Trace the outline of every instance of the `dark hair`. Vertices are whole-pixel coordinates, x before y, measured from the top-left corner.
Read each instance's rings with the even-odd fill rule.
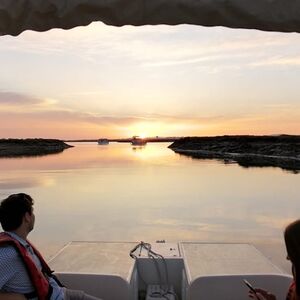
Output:
[[[285,242],[287,251],[287,254],[292,264],[293,272],[294,279],[296,284],[296,293],[299,298],[300,294],[300,219],[299,219],[288,225],[285,230],[284,235]]]
[[[32,198],[28,195],[24,193],[19,193],[17,194],[13,194],[1,201],[0,208],[0,222],[2,226],[3,230],[8,231],[16,230],[21,224],[24,216],[27,211],[30,215],[32,212],[32,207],[34,202]]]

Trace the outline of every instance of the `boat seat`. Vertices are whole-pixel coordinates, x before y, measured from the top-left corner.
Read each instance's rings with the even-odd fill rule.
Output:
[[[288,289],[292,279],[290,275],[262,274],[258,275],[223,275],[199,277],[192,282],[187,291],[187,299],[192,300],[242,300],[249,300],[248,294],[249,288],[244,284],[243,279],[247,280],[255,287],[259,287],[267,290],[276,295],[278,300],[285,300]]]
[[[113,275],[90,274],[70,273],[56,273],[56,275],[63,283],[67,288],[81,290],[89,294],[104,300],[129,300],[130,294],[129,284],[124,279],[119,276]]]

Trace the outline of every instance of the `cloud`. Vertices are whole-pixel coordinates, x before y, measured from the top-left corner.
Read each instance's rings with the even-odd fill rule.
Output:
[[[146,121],[152,122],[159,121],[163,121],[167,123],[186,123],[190,124],[201,123],[208,123],[221,122],[221,121],[234,119],[237,117],[233,115],[202,115],[197,114],[193,115],[192,114],[188,115],[172,115],[156,114],[152,114],[142,118],[141,120]]]
[[[300,56],[298,55],[294,56],[274,56],[270,58],[266,58],[262,60],[252,63],[249,64],[249,66],[259,67],[268,66],[295,66],[299,67],[300,65]]]
[[[0,178],[0,188],[6,190],[14,190],[24,188],[30,188],[44,185],[44,183],[41,179],[33,178]]]
[[[150,226],[169,227],[174,227],[183,229],[183,228],[187,229],[192,228],[199,230],[208,231],[217,231],[224,230],[225,226],[222,224],[218,224],[212,223],[214,224],[207,223],[203,223],[195,221],[187,221],[185,220],[183,221],[175,219],[167,218],[161,219],[157,218],[153,220],[145,218],[144,219],[143,217],[142,224],[147,226],[152,225]]]
[[[0,105],[1,103],[0,111],[11,111],[25,113],[29,111],[42,110],[49,110],[52,106],[58,102],[54,99],[45,99],[34,96],[29,94],[15,92],[5,91],[1,91],[0,89]]]
[[[113,125],[117,125],[121,126],[126,125],[137,122],[145,121],[145,120],[149,121],[150,119],[146,117],[134,116],[122,116],[104,115],[86,112],[83,112],[64,109],[53,108],[50,110],[25,111],[23,110],[13,111],[9,111],[9,115],[7,114],[7,110],[3,109],[0,112],[1,119],[0,124],[2,123],[2,128],[4,127],[3,123],[10,124],[10,123],[14,124],[14,119],[30,120],[37,123],[44,124],[44,126],[51,126],[52,123],[76,124],[88,123],[97,125],[102,126]]]
[[[290,133],[296,134],[300,131],[297,126],[300,111],[298,104],[281,103],[267,104],[261,105],[258,110],[256,105],[251,106],[247,104],[247,110],[243,111],[239,109],[221,113],[202,111],[196,110],[192,111],[175,113],[171,111],[167,114],[138,112],[133,110],[126,113],[117,107],[108,112],[99,108],[89,111],[83,108],[65,108],[63,100],[50,99],[13,92],[0,91],[0,103],[5,104],[0,107],[0,133],[1,137],[34,136],[47,136],[63,138],[77,138],[97,137],[99,132],[103,135],[114,137],[123,137],[143,133],[150,136],[166,136],[236,134],[250,134],[254,133],[261,134]]]
[[[272,217],[260,215],[255,218],[256,223],[257,223],[263,226],[264,227],[268,227],[272,229],[278,229],[282,231],[284,228],[294,220],[293,218],[289,218],[273,216]]]
[[[72,110],[55,110],[42,112],[34,115],[37,117],[45,118],[49,120],[49,121],[74,122],[91,123],[97,125],[125,125],[146,119],[138,116],[124,116],[104,115],[93,113],[87,112],[83,112]]]
[[[70,127],[75,124],[101,126],[107,127],[111,126],[120,127],[135,125],[139,127],[150,127],[155,124],[159,124],[159,126],[184,126],[186,129],[191,128],[197,129],[210,126],[217,127],[223,124],[231,125],[236,124],[248,124],[267,121],[276,120],[276,117],[281,117],[283,112],[285,116],[288,112],[296,117],[299,115],[299,109],[297,105],[279,104],[264,105],[263,113],[261,110],[257,112],[253,111],[241,112],[223,114],[206,114],[204,113],[168,115],[164,114],[130,114],[126,115],[120,114],[105,114],[61,108],[57,106],[53,105],[49,107],[44,107],[37,110],[29,110],[25,111],[24,109],[10,111],[9,116],[4,108],[0,111],[1,121],[0,121],[2,128],[11,124],[17,124],[12,120],[28,120],[28,122],[24,121],[27,124],[34,122],[42,127],[49,127],[53,124],[63,124]],[[264,114],[271,110],[273,114]],[[41,99],[38,103],[44,103]],[[16,100],[15,104],[17,107],[18,103]]]
[[[202,122],[210,122],[221,121],[229,118],[221,115],[209,116],[177,115],[153,114],[135,114],[113,113],[109,114],[84,111],[74,109],[64,108],[60,102],[54,99],[44,99],[24,94],[12,92],[0,92],[0,103],[5,104],[5,106],[0,109],[2,124],[6,121],[7,125],[14,117],[31,120],[45,124],[58,123],[87,123],[102,126],[129,126],[130,124],[143,123],[163,123],[176,124],[181,123],[192,124]],[[27,105],[26,109],[23,108]],[[9,117],[7,114],[9,111]]]
[[[176,60],[170,60],[166,59],[162,61],[159,61],[142,63],[142,66],[147,67],[158,67],[173,66],[180,65],[195,64],[199,64],[204,62],[208,62],[220,60],[224,59],[227,56],[221,55],[205,55],[207,56],[198,57],[194,57],[183,59],[179,58]]]
[[[25,105],[34,105],[43,103],[44,101],[33,96],[23,94],[19,93],[12,92],[0,91],[0,103],[2,104],[14,106]]]
[[[174,27],[165,25],[136,27],[126,26],[120,28],[110,27],[98,22],[84,28],[80,27],[67,31],[55,29],[42,34],[28,31],[22,34],[17,40],[10,37],[3,37],[2,50],[43,55],[62,55],[75,56],[95,64],[102,64],[117,59],[122,59],[123,64],[133,62],[148,66],[156,66],[164,62],[168,65],[187,63],[196,63],[219,54],[230,55],[235,60],[238,53],[251,56],[266,56],[266,49],[272,50],[285,48],[299,43],[299,35],[286,35],[279,33],[269,33],[246,30],[233,30],[222,28],[205,28],[197,26],[183,25]]]

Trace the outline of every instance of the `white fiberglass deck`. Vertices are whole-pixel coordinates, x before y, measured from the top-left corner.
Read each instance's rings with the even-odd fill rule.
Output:
[[[134,260],[129,255],[130,250],[137,244],[135,243],[102,242],[71,242],[58,253],[50,262],[50,266],[58,273],[78,273],[110,275],[115,275],[119,276],[125,280],[129,281],[134,263]]]
[[[236,244],[230,243],[226,244],[222,243],[181,243],[182,252],[185,259],[186,268],[191,281],[192,281],[199,277],[214,275],[224,275],[247,274],[277,274],[284,273],[278,267],[273,264],[265,257],[253,246],[249,244]]]
[[[264,287],[276,294],[278,300],[284,299],[291,277],[274,265],[253,246],[249,244],[221,243],[197,243],[193,242],[173,243],[152,243],[152,250],[164,256],[165,260],[150,258],[146,250],[136,251],[137,262],[129,256],[130,251],[135,247],[137,243],[99,242],[71,242],[58,253],[49,263],[62,281],[70,288],[83,290],[104,300],[138,300],[141,291],[145,292],[149,285],[160,285],[167,284],[176,292],[178,299],[187,300],[216,300],[220,299],[227,300],[248,300],[248,291],[242,280],[248,279],[254,286]]]

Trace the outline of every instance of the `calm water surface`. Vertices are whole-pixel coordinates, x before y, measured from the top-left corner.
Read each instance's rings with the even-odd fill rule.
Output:
[[[235,164],[225,165],[217,160],[197,160],[176,154],[167,148],[168,144],[149,144],[142,148],[134,148],[128,144],[113,144],[102,146],[92,143],[76,143],[74,148],[70,148],[59,154],[31,158],[1,159],[0,183],[1,199],[12,193],[21,192],[29,193],[35,200],[36,226],[30,237],[49,257],[70,240],[154,241],[160,239],[171,241],[189,240],[206,241],[249,242],[253,243],[272,260],[288,271],[289,266],[284,261],[284,248],[282,240],[282,232],[286,224],[300,216],[300,175],[289,173],[278,168],[242,168]]]

